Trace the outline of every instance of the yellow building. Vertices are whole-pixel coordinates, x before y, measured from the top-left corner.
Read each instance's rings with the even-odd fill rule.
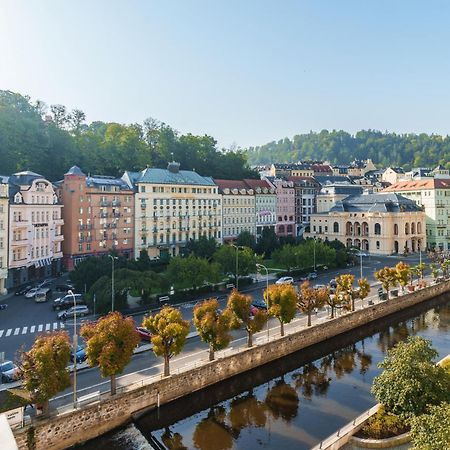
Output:
[[[330,241],[338,240],[348,247],[355,247],[369,253],[387,255],[391,254],[414,253],[426,249],[425,218],[425,213],[415,202],[395,193],[379,193],[351,196],[339,201],[326,213],[320,213],[312,215],[310,233],[304,235],[308,237],[315,237]]]
[[[216,239],[219,244],[222,240],[222,206],[218,188],[211,178],[201,176],[195,172],[191,171],[180,170],[178,162],[171,162],[167,169],[147,168],[140,172],[125,172],[123,178],[129,186],[135,189],[135,235],[134,253],[135,257],[139,257],[141,251],[145,249],[151,259],[165,258],[169,255],[174,256],[184,252],[187,243],[190,239],[196,240],[201,236]]]
[[[8,227],[9,220],[8,211],[8,200],[9,196],[8,192],[8,178],[6,177],[0,176],[0,295],[5,294],[6,292],[6,281],[8,274]]]

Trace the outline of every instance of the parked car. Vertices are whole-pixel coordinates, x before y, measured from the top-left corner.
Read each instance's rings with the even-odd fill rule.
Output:
[[[85,301],[82,295],[80,294],[74,294],[74,296],[72,296],[72,294],[68,294],[66,295],[58,298],[53,301],[53,305],[52,306],[53,310],[59,311],[59,310],[63,309],[67,309],[73,306],[74,304],[74,298],[75,296],[75,304],[78,305],[84,305]]]
[[[76,353],[76,362],[79,363],[80,363],[86,360],[85,346],[81,345],[78,345]],[[74,359],[74,353],[72,350],[71,355],[71,357],[70,358],[73,363]]]
[[[58,284],[57,286],[56,284],[55,290],[58,292],[62,292],[67,293],[70,289],[70,291],[74,291],[74,286],[70,284]]]
[[[28,286],[18,288],[15,292],[15,294],[16,296],[25,295],[28,291],[32,289],[34,287],[31,285],[26,285]]]
[[[46,302],[50,299],[51,299],[52,294],[52,290],[49,288],[40,288],[36,293],[34,299],[36,303],[45,302]]]
[[[329,286],[332,288],[336,288],[337,286],[336,278],[335,280],[334,278],[329,281]]]
[[[254,299],[252,302],[252,306],[253,306],[259,309],[266,310],[267,310],[267,303],[266,305],[265,301],[258,299]]]
[[[312,280],[317,278],[317,272],[312,272],[308,274],[307,277],[308,280]]]
[[[139,336],[140,336],[141,340],[150,341],[152,336],[151,334],[146,328],[142,327],[136,327],[135,329]]]
[[[57,314],[58,319],[62,320],[66,320],[68,318],[73,318],[76,313],[77,317],[82,317],[88,314],[89,314],[89,312],[88,307],[84,305],[82,305],[78,306],[72,307],[65,311],[63,311]]]
[[[25,297],[28,298],[34,298],[34,297],[39,290],[39,288],[35,287],[26,292]]]
[[[3,383],[12,382],[18,379],[19,377],[19,368],[11,361],[4,361],[0,366],[1,380]]]
[[[317,284],[312,287],[315,289],[322,289],[327,287],[326,285],[322,284]]]
[[[53,280],[49,279],[45,279],[47,280],[44,280],[40,283],[36,286],[41,289],[47,287],[52,284]]]
[[[275,284],[279,285],[286,284],[293,284],[294,280],[293,281],[293,277],[287,276],[285,276],[278,279]]]

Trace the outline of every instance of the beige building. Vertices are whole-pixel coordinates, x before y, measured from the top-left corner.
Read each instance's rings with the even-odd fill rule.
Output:
[[[201,176],[195,172],[191,171],[180,170],[178,162],[171,162],[167,169],[147,168],[140,172],[125,172],[122,178],[127,184],[135,190],[135,234],[134,254],[137,259],[142,249],[146,251],[151,259],[165,259],[169,255],[174,256],[184,253],[187,242],[191,239],[195,240],[202,236],[216,239],[219,244],[222,240],[222,211],[221,198],[217,186],[211,178]]]
[[[63,240],[62,227],[63,223],[62,214],[62,205],[59,201],[52,183],[38,174],[27,171],[17,173],[9,177],[9,196],[10,200],[9,221],[9,268],[8,287],[16,286],[37,279],[60,273],[62,269],[62,251],[61,244]]]
[[[338,240],[348,247],[355,247],[370,253],[387,255],[392,254],[413,253],[426,248],[425,220],[425,213],[415,202],[395,193],[380,193],[351,196],[338,202],[328,213],[314,214],[311,218],[311,232],[305,236],[310,237],[316,237],[325,240]]]
[[[6,292],[6,282],[8,274],[8,247],[9,211],[8,177],[0,176],[0,295],[5,294]]]
[[[328,185],[324,185],[320,190],[316,197],[316,213],[322,213],[330,211],[331,208],[335,206],[337,202],[342,200],[351,195],[361,195],[364,189],[360,186],[348,184],[332,184]]]
[[[385,189],[383,192],[396,192],[412,200],[418,205],[423,208],[426,216],[426,230],[428,246],[429,249],[446,250],[450,250],[450,179],[427,178],[423,178],[419,180],[403,181],[394,184]]]
[[[232,241],[236,239],[242,231],[247,231],[256,236],[256,215],[255,208],[256,206],[255,191],[249,187],[244,181],[236,180],[213,179],[218,186],[222,197],[223,227],[223,239],[226,241]]]
[[[400,167],[389,167],[383,172],[382,177],[382,181],[387,183],[394,184],[396,183],[405,177],[405,171]]]

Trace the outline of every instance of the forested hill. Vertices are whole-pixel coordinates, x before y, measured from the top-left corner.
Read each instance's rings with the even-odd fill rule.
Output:
[[[7,175],[22,170],[32,170],[54,181],[62,178],[64,173],[73,165],[77,165],[86,173],[119,176],[126,170],[137,171],[149,166],[166,168],[168,161],[173,159],[181,163],[181,170],[195,170],[202,175],[223,178],[237,179],[257,177],[257,174],[249,169],[243,152],[225,152],[218,149],[216,141],[210,136],[181,135],[169,126],[154,119],[147,119],[141,124],[125,124],[97,122],[86,124],[85,115],[81,110],[67,111],[63,105],[53,105],[48,107],[41,101],[32,102],[28,97],[8,91],[0,91],[0,175]]]
[[[287,138],[260,146],[249,148],[247,152],[249,164],[267,164],[276,162],[283,163],[294,162],[304,160],[327,160],[333,163],[348,163],[355,159],[364,159],[371,158],[376,165],[387,166],[402,166],[406,168],[435,166],[439,163],[450,169],[450,136],[419,134],[400,134],[383,132],[371,130],[364,130],[352,135],[344,131],[330,131],[324,130],[318,133],[312,132],[307,134],[297,135],[291,140]]]

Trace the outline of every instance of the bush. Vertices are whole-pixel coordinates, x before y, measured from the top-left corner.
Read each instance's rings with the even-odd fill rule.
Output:
[[[440,365],[446,372],[450,374],[450,358],[445,359]]]
[[[382,439],[397,436],[408,431],[408,427],[399,416],[385,410],[383,406],[381,406],[375,415],[370,418],[367,423],[362,429],[362,433],[364,437],[376,439]]]

